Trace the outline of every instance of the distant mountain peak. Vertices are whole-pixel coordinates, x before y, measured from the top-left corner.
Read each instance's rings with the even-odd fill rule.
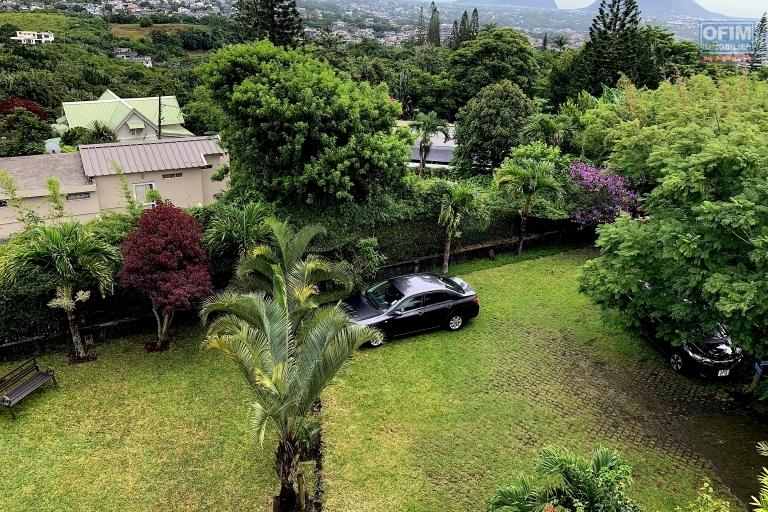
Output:
[[[658,17],[659,16],[687,16],[697,18],[722,19],[723,15],[712,12],[704,8],[694,0],[637,0],[642,15]],[[589,12],[597,12],[602,0],[597,0],[593,3],[583,9]]]

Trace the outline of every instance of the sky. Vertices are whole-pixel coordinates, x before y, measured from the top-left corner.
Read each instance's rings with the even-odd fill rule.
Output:
[[[720,13],[732,16],[740,16],[759,17],[764,11],[768,10],[768,2],[765,0],[697,0],[700,5],[714,12]],[[556,0],[557,4],[562,8],[581,8],[592,3],[592,0]]]

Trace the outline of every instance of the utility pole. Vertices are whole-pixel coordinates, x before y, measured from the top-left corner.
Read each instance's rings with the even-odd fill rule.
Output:
[[[162,90],[158,97],[158,102],[157,137],[159,141],[162,136]]]

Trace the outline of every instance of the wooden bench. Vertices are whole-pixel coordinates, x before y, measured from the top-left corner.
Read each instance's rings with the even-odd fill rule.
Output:
[[[34,358],[33,358],[15,369],[0,379],[0,404],[7,407],[13,419],[15,419],[15,415],[12,407],[34,391],[42,386],[50,380],[58,387],[54,370],[49,367],[45,370],[41,370]]]

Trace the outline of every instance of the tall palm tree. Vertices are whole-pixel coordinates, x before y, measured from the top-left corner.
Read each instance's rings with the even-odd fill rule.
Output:
[[[300,455],[300,433],[310,420],[314,403],[356,347],[368,342],[379,343],[382,335],[377,331],[353,323],[340,305],[311,309],[299,321],[290,306],[292,295],[305,293],[294,275],[286,280],[278,272],[270,296],[263,292],[244,294],[229,292],[211,298],[202,309],[202,319],[207,325],[205,346],[223,351],[237,363],[253,392],[252,424],[262,445],[267,427],[272,424],[277,434],[275,468],[280,481],[279,509],[284,512],[300,510],[297,504],[303,502],[303,492],[297,493],[297,472]]]
[[[440,133],[444,135],[446,143],[450,138],[450,134],[447,122],[438,118],[436,113],[430,112],[426,114],[420,112],[411,124],[411,126],[417,129],[419,140],[419,177],[424,178],[426,162],[432,147],[432,136]]]
[[[506,159],[496,172],[495,179],[497,187],[501,190],[505,189],[517,196],[522,196],[524,201],[521,213],[520,230],[517,251],[518,256],[522,253],[527,226],[527,222],[533,198],[538,195],[548,194],[557,196],[561,190],[561,186],[554,176],[554,164],[550,162],[525,159],[514,161]]]
[[[561,148],[566,140],[573,132],[572,124],[569,118],[564,115],[556,115],[543,113],[539,113],[529,117],[521,131],[521,138],[528,142],[543,142],[550,146]]]
[[[88,358],[81,338],[76,312],[76,303],[86,301],[90,296],[90,291],[76,289],[77,284],[85,282],[94,282],[102,295],[112,290],[114,282],[114,274],[119,258],[119,250],[101,240],[79,222],[69,221],[51,226],[37,226],[17,237],[12,243],[2,267],[2,276],[7,283],[14,283],[24,278],[28,272],[38,270],[48,274],[56,288],[56,297],[48,303],[51,308],[61,308],[67,315],[73,346],[73,360],[82,361]]]
[[[289,309],[300,319],[305,312],[319,305],[340,297],[338,291],[323,291],[319,289],[327,284],[341,285],[346,293],[352,288],[349,276],[335,264],[320,256],[306,253],[312,240],[325,232],[324,227],[310,224],[296,231],[289,223],[269,217],[265,222],[270,243],[253,247],[244,252],[236,268],[236,288],[242,291],[262,290],[270,294],[276,281],[287,282],[291,291]]]
[[[575,455],[562,448],[551,447],[543,450],[540,465],[537,472],[543,483],[539,485],[530,479],[524,478],[514,485],[498,490],[488,508],[489,512],[501,511],[518,512],[539,512],[549,509],[574,511],[580,510],[593,511],[601,510],[608,511],[634,512],[639,510],[636,504],[624,495],[632,480],[630,467],[619,455],[616,451],[600,448],[595,449],[589,459]]]
[[[447,274],[449,267],[450,253],[453,240],[461,236],[460,230],[462,223],[468,215],[473,214],[482,219],[485,215],[485,210],[477,189],[470,185],[462,182],[446,182],[447,186],[441,197],[441,207],[437,223],[446,229],[443,257],[443,272]]]
[[[256,202],[242,206],[231,204],[223,204],[218,207],[209,226],[206,230],[204,236],[204,242],[211,253],[215,255],[224,254],[234,250],[242,253],[248,248],[266,242],[269,229],[264,222],[270,213],[270,208],[262,203]]]
[[[570,42],[567,36],[563,34],[558,34],[554,37],[553,42],[554,46],[561,52],[567,47]]]

